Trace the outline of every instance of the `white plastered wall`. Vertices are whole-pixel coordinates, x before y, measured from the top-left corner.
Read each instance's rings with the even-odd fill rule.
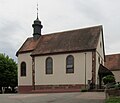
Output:
[[[69,54],[52,55],[45,56],[41,56],[35,57],[35,84],[38,85],[50,85],[67,84],[85,84],[85,53],[71,53]],[[92,52],[87,52],[86,55],[86,84],[88,80],[91,80],[92,76]],[[73,55],[74,57],[74,73],[69,73],[69,74],[67,73],[66,75],[66,57],[69,55]],[[50,75],[45,73],[45,61],[47,57],[52,57],[53,61],[53,74]]]
[[[30,55],[32,53],[21,53],[23,54],[19,54],[18,57],[18,85],[32,85],[32,59]],[[22,61],[26,62],[26,76],[20,76],[20,68],[21,62],[24,62]]]
[[[97,47],[96,54],[96,82],[98,85],[98,78],[99,80],[98,73],[98,72],[100,64],[103,64],[104,66],[104,53],[103,49],[104,51],[103,47],[104,49],[103,45],[102,32],[101,30],[100,35]],[[100,63],[98,59],[98,58],[100,58]],[[101,46],[100,47],[100,45],[101,45]]]
[[[116,80],[116,82],[120,82],[120,71],[112,71],[112,73],[113,73]]]

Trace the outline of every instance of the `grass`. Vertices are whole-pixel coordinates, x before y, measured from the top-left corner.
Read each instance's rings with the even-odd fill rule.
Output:
[[[107,103],[120,103],[120,97],[114,97],[112,98],[108,99],[104,102]]]

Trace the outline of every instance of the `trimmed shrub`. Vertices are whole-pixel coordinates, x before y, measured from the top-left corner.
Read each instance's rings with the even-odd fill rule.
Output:
[[[115,83],[115,77],[112,75],[108,75],[104,77],[103,76],[103,81],[105,85],[109,83]]]

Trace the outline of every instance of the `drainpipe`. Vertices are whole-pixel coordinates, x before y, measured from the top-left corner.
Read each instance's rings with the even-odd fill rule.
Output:
[[[32,82],[33,90],[35,90],[35,64],[34,55],[32,58]]]
[[[85,90],[86,88],[86,52],[85,54]]]

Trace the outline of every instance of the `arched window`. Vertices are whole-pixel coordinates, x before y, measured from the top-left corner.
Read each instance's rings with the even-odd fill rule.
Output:
[[[23,62],[21,64],[21,76],[26,76],[26,64],[27,63]]]
[[[70,56],[67,56],[66,61],[66,73],[74,73],[74,57],[72,55],[68,55]]]
[[[53,74],[53,61],[51,57],[48,57],[46,60],[46,74]]]

